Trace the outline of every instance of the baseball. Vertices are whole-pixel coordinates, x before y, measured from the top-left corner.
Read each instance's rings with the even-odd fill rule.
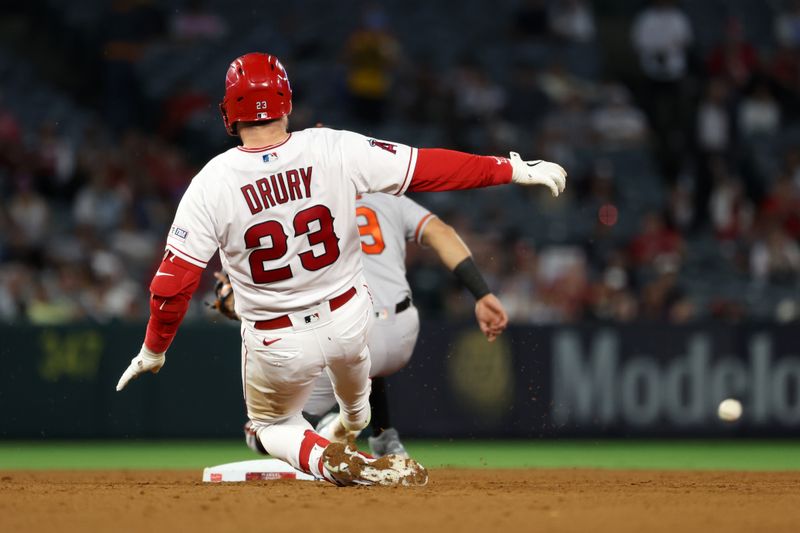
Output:
[[[742,414],[742,406],[741,402],[735,399],[729,398],[724,400],[719,404],[718,411],[718,415],[721,420],[728,422],[733,422],[739,419]]]

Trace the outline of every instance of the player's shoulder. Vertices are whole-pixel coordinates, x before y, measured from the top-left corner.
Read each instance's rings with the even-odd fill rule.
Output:
[[[206,163],[193,179],[193,183],[204,184],[217,183],[219,179],[227,174],[232,165],[237,152],[237,148],[232,148],[217,155]]]
[[[361,135],[351,131],[324,127],[313,127],[295,132],[295,134],[299,135],[306,139],[310,140],[323,141],[329,143],[337,143],[360,137]]]
[[[237,167],[237,148],[233,148],[219,154],[207,162],[195,175],[192,179],[189,189],[195,191],[194,194],[212,195],[213,196],[221,194],[225,189],[230,181],[228,177],[232,175]]]

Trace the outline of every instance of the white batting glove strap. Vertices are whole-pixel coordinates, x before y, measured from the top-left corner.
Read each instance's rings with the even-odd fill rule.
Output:
[[[130,381],[137,378],[140,375],[147,372],[157,373],[165,363],[165,353],[155,353],[149,350],[143,345],[139,354],[132,359],[130,364],[121,377],[116,387],[116,391],[120,391],[125,388]]]
[[[512,182],[523,185],[544,185],[550,188],[552,195],[556,197],[565,190],[567,173],[559,164],[541,160],[529,161],[523,161],[517,152],[510,152],[510,160],[512,167]]]

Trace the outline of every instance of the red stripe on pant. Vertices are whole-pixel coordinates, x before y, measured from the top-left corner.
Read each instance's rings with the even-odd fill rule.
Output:
[[[299,459],[301,470],[307,473],[312,474],[309,463],[310,459],[310,454],[314,446],[318,445],[323,448],[327,447],[330,442],[326,439],[317,434],[311,430],[306,430],[304,433],[304,438],[300,446]]]

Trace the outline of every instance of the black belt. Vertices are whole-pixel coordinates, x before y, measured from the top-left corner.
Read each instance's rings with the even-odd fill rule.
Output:
[[[408,309],[412,305],[412,301],[410,297],[406,297],[405,299],[395,305],[395,314],[398,314]],[[376,311],[375,313],[376,317],[381,318],[386,318],[386,316],[383,316],[383,311]]]
[[[410,297],[406,297],[404,300],[396,304],[395,309],[395,313],[398,314],[406,310],[412,305],[412,301]]]

